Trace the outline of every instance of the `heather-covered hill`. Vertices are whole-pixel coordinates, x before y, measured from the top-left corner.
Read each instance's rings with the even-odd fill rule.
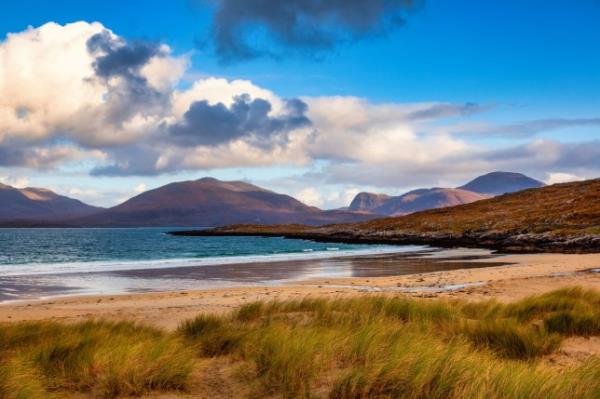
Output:
[[[494,248],[509,251],[526,251],[600,252],[600,179],[560,184],[503,195],[465,205],[425,211],[399,217],[385,218],[359,223],[340,224],[315,228],[304,226],[235,226],[215,230],[210,234],[251,234],[278,235],[336,241],[404,243],[446,246],[470,246]]]

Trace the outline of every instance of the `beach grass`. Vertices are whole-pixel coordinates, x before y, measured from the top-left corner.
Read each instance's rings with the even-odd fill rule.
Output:
[[[62,397],[60,393],[71,392],[86,393],[94,397],[110,398],[128,395],[139,395],[156,390],[182,390],[186,389],[194,355],[184,346],[179,338],[156,329],[125,322],[103,322],[89,321],[75,324],[62,324],[54,322],[33,322],[4,325],[0,327],[0,350],[3,360],[0,371],[0,398],[43,398],[51,396]]]
[[[227,392],[242,392],[248,397],[319,398],[600,398],[600,358],[591,355],[557,367],[548,357],[559,356],[562,342],[570,336],[591,336],[600,334],[600,292],[578,288],[568,288],[506,304],[493,301],[475,302],[373,295],[342,299],[307,298],[296,300],[249,303],[226,315],[202,315],[182,323],[176,331],[170,332],[126,322],[92,321],[70,324],[54,322],[34,322],[0,325],[0,398],[60,398],[69,396],[110,398],[136,396],[165,391],[190,395],[200,388],[211,397],[227,397]],[[232,372],[222,372],[225,366]]]

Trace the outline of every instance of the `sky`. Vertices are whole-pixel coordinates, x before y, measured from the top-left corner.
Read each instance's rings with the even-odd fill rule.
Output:
[[[327,208],[345,207],[359,190],[397,194],[419,187],[456,187],[478,175],[497,170],[521,172],[549,183],[600,177],[600,14],[600,0],[557,1],[397,0],[269,0],[73,1],[5,1],[0,19],[0,182],[19,187],[29,186],[46,187],[95,205],[112,206],[146,190],[172,182],[210,176],[226,180],[242,180],[294,196],[311,205]]]

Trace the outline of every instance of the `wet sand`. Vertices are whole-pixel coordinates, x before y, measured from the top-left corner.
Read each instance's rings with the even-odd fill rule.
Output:
[[[238,263],[152,268],[149,264],[146,268],[136,265],[138,269],[77,272],[48,272],[31,274],[13,271],[13,275],[0,275],[0,301],[13,300],[31,300],[39,298],[69,295],[116,295],[129,293],[228,288],[254,286],[271,286],[317,279],[396,276],[416,273],[487,266],[500,266],[503,262],[495,261],[485,265],[469,262],[474,259],[483,260],[490,257],[488,250],[465,250],[455,253],[449,252],[446,260],[443,251],[431,249],[420,249],[409,252],[403,252],[333,256],[325,258],[310,258],[280,261],[269,259],[247,263]]]
[[[224,313],[253,300],[280,300],[313,296],[336,297],[350,297],[360,295],[403,295],[421,297],[462,298],[470,300],[493,299],[501,301],[513,300],[567,286],[577,285],[590,288],[600,289],[600,274],[592,269],[600,268],[600,254],[573,255],[547,254],[503,256],[447,251],[442,251],[412,260],[408,258],[371,257],[358,261],[362,266],[353,268],[357,272],[350,277],[336,278],[312,278],[261,285],[178,291],[109,295],[75,296],[0,304],[0,321],[6,322],[26,320],[55,320],[74,321],[98,318],[117,320],[132,320],[147,323],[168,329],[175,329],[180,321],[190,318],[202,312]],[[449,267],[443,271],[430,271],[431,265]],[[168,273],[185,274],[190,271],[173,270]],[[394,266],[376,267],[382,262],[386,262]],[[376,272],[388,271],[377,276],[370,268],[375,268]],[[346,259],[336,261],[353,263],[357,261]],[[402,270],[409,274],[392,275]],[[165,271],[161,270],[158,274],[164,276]]]

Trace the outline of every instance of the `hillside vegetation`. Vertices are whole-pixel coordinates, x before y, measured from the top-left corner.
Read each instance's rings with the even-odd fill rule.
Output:
[[[461,187],[453,188],[423,188],[410,191],[401,195],[395,196],[363,192],[356,195],[348,209],[352,211],[370,212],[384,216],[398,216],[426,210],[466,204],[499,195],[519,191],[526,189],[542,187],[546,184],[519,173],[503,172],[493,172],[475,178]]]
[[[298,225],[284,226],[260,226],[242,225],[226,227],[202,233],[209,235],[250,234],[273,235],[283,235],[294,238],[310,238],[319,240],[427,244],[443,246],[473,246],[516,251],[552,251],[595,252],[600,251],[600,179],[554,185],[507,194],[469,204],[446,208],[430,210],[399,217],[383,218],[360,223],[330,225],[318,228]]]
[[[0,398],[113,398],[171,391],[176,396],[208,397],[351,398],[561,398],[600,398],[600,358],[593,356],[565,363],[549,361],[558,357],[561,344],[569,336],[595,336],[600,334],[600,292],[569,288],[510,303],[410,299],[402,297],[366,296],[349,299],[307,299],[279,302],[259,302],[247,304],[232,313],[223,316],[203,315],[183,323],[176,332],[167,332],[130,323],[92,322],[65,324],[54,322],[36,322],[0,325]]]

